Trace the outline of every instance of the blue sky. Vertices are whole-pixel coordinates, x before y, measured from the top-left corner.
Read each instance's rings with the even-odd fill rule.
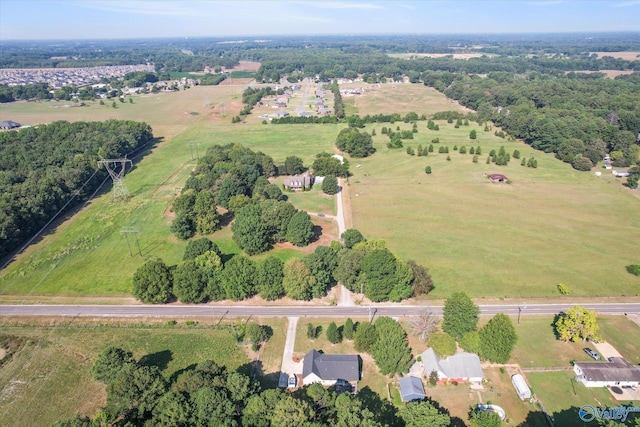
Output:
[[[155,37],[212,37],[313,34],[413,34],[566,32],[640,31],[640,0],[580,1],[541,0],[519,1],[436,1],[403,0],[389,1],[364,0],[312,1],[252,1],[246,0],[224,1],[161,1],[87,0],[67,1],[45,0],[0,0],[0,40],[33,39],[89,39]]]

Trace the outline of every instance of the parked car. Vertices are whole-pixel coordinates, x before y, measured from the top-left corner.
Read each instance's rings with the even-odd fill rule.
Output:
[[[595,360],[600,360],[600,355],[593,350],[589,348],[584,348],[585,353],[586,353],[590,356]]]
[[[297,384],[297,377],[295,374],[291,374],[288,379],[288,388],[295,388]]]

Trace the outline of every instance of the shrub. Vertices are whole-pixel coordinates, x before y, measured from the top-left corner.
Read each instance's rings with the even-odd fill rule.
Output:
[[[466,154],[467,151],[465,146],[461,146],[463,147],[460,147],[459,152],[461,154]]]
[[[322,183],[322,191],[326,194],[330,195],[334,195],[338,193],[339,189],[338,181],[335,175],[326,175]]]
[[[425,171],[426,174],[431,174],[432,172],[431,166],[426,166]]]
[[[474,155],[472,160],[474,164],[475,163],[478,163],[478,156],[476,155]]]
[[[471,132],[470,130],[469,138],[473,140],[475,140],[477,138],[477,134],[476,130],[472,130]]]
[[[561,283],[557,285],[558,291],[563,295],[569,295],[570,291],[569,291],[568,287]]]
[[[640,264],[632,264],[627,266],[626,267],[627,271],[632,274],[636,276],[640,276]]]
[[[450,335],[444,332],[440,332],[431,335],[429,339],[429,344],[433,349],[439,356],[444,357],[449,356],[455,354],[456,350],[456,342],[454,338]]]

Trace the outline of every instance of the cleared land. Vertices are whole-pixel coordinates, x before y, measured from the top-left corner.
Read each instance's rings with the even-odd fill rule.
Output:
[[[367,236],[386,239],[389,249],[403,259],[413,259],[429,268],[436,287],[430,296],[441,298],[461,289],[473,296],[559,296],[555,285],[562,283],[568,286],[572,296],[624,295],[635,296],[640,293],[640,279],[627,273],[624,266],[635,262],[637,243],[640,239],[640,217],[628,214],[639,209],[640,195],[621,186],[610,173],[597,178],[591,173],[578,172],[548,154],[539,152],[520,142],[501,139],[474,123],[455,129],[453,124],[439,121],[440,131],[428,131],[425,122],[419,122],[415,140],[404,140],[405,146],[429,145],[435,137],[441,141],[427,157],[408,156],[404,149],[386,149],[387,136],[380,133],[383,124],[369,125],[366,130],[377,129],[374,144],[378,151],[371,157],[351,161],[354,176],[349,179],[354,226]],[[509,154],[517,149],[524,158],[536,157],[538,169],[523,167],[518,159],[512,159],[507,167],[485,163],[491,149],[498,151],[502,145]],[[491,184],[485,174],[504,173],[513,184]],[[482,153],[477,163],[473,163],[469,148],[481,146]],[[411,125],[395,123],[392,128],[411,130]],[[439,146],[449,146],[449,154],[437,154]],[[479,136],[474,142],[469,139],[469,133],[474,128]],[[434,172],[430,176],[423,172],[428,164]],[[453,149],[466,146],[467,155]]]
[[[99,353],[107,346],[117,346],[133,352],[136,359],[160,366],[167,378],[192,365],[206,359],[212,359],[217,363],[235,369],[249,362],[245,346],[238,346],[229,330],[215,330],[210,327],[188,327],[181,319],[175,327],[147,326],[154,321],[147,319],[149,323],[144,327],[92,324],[82,325],[72,322],[48,328],[35,325],[23,327],[4,325],[1,337],[10,336],[25,340],[0,370],[0,425],[48,426],[57,421],[71,417],[76,414],[93,416],[106,402],[105,385],[92,380],[89,370]],[[269,343],[264,350],[265,369],[271,369],[273,357],[271,353],[282,353],[282,347],[271,349]],[[279,345],[281,332],[277,326],[273,326],[275,340],[272,347]]]
[[[605,56],[609,56],[614,58],[618,58],[631,61],[636,60],[640,58],[640,52],[636,51],[620,51],[616,52],[591,52],[592,55],[594,53],[598,55],[598,58],[601,58]]]
[[[640,217],[628,213],[638,211],[640,193],[629,191],[608,172],[599,177],[578,171],[546,154],[533,150],[523,143],[501,139],[473,124],[457,128],[441,120],[440,131],[429,131],[421,120],[414,140],[405,140],[405,146],[429,145],[434,137],[440,140],[428,157],[408,156],[403,149],[386,149],[387,136],[381,134],[382,126],[411,130],[411,125],[403,123],[368,125],[367,131],[377,130],[373,141],[378,151],[367,159],[351,159],[352,176],[348,186],[354,226],[368,237],[386,239],[389,248],[402,259],[413,259],[429,268],[436,286],[431,298],[442,298],[459,289],[473,296],[513,297],[558,296],[556,284],[565,283],[573,296],[621,295],[634,296],[640,294],[640,279],[627,273],[623,267],[636,261],[636,242],[640,241]],[[207,86],[174,93],[134,97],[134,104],[119,103],[116,109],[95,103],[87,107],[51,108],[59,103],[19,103],[3,106],[1,118],[32,124],[61,120],[124,118],[147,121],[162,140],[124,178],[134,198],[125,203],[113,203],[107,186],[106,191],[31,247],[0,274],[0,294],[25,296],[129,296],[133,272],[149,257],[158,257],[173,265],[181,260],[185,244],[170,234],[170,201],[181,189],[198,156],[213,144],[239,143],[268,154],[281,164],[289,154],[300,156],[308,166],[318,152],[334,152],[336,135],[346,125],[263,125],[254,113],[243,123],[231,124],[231,117],[240,111],[243,86]],[[460,108],[432,89],[421,85],[401,84],[370,85],[354,82],[351,86],[365,88],[364,95],[344,98],[348,109],[361,115],[416,111],[419,115]],[[538,169],[522,167],[516,158],[507,166],[486,165],[485,160],[491,149],[497,150],[503,145],[509,154],[518,149],[522,157],[538,159]],[[315,192],[291,195],[293,203],[311,212],[333,213],[333,201]],[[120,232],[125,225],[138,228],[142,256],[130,257],[125,237]],[[226,253],[239,253],[228,229],[210,235]],[[472,163],[472,155],[453,150],[455,146],[482,147],[478,163]],[[302,254],[297,248],[280,246],[274,252],[284,260]],[[513,184],[490,184],[484,174],[504,173]],[[439,146],[449,146],[449,157],[437,153]],[[477,130],[478,140],[469,140],[469,130]],[[432,165],[433,173],[426,176],[424,168]]]

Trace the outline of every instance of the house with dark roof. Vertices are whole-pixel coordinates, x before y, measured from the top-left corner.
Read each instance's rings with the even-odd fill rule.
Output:
[[[11,129],[20,128],[21,126],[21,124],[10,120],[8,120],[0,122],[0,129],[7,130]]]
[[[428,377],[434,370],[438,375],[438,383],[455,382],[472,382],[477,383],[482,381],[483,377],[483,372],[478,355],[465,352],[459,352],[444,359],[440,359],[433,349],[429,348],[421,355],[424,373]]]
[[[505,175],[499,174],[491,174],[490,176],[489,174],[489,178],[492,183],[500,183],[505,182],[505,184],[508,180],[508,179]]]
[[[308,170],[305,174],[301,175],[297,175],[286,177],[283,181],[283,185],[287,190],[291,190],[295,191],[305,189],[310,189],[314,182],[314,177]]]
[[[409,377],[404,377],[399,380],[399,386],[401,397],[402,402],[417,401],[415,400],[422,401],[426,396],[424,386],[421,379],[416,377],[408,376]]]
[[[304,385],[315,383],[320,383],[326,386],[334,385],[339,380],[350,382],[358,381],[360,378],[360,372],[359,368],[360,364],[358,355],[330,354],[324,354],[319,352],[314,349],[307,353],[303,359],[303,364],[302,381]]]
[[[611,357],[608,362],[575,362],[574,367],[575,376],[576,381],[582,382],[587,387],[601,387],[618,386],[622,387],[631,386],[640,386],[640,368],[633,365],[625,359],[621,357]]]

